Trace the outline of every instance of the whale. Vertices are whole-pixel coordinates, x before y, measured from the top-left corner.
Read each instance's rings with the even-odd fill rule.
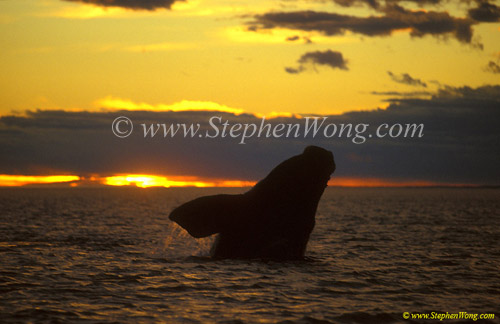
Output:
[[[318,204],[330,178],[336,168],[332,152],[317,146],[307,146],[303,152],[284,161],[275,167],[268,175],[244,194],[222,194],[200,197],[179,206],[170,213],[169,219],[175,222],[195,238],[201,238],[216,234],[218,235],[211,249],[211,257],[221,259],[270,259],[291,260],[304,258],[308,241],[315,224],[315,217]]]

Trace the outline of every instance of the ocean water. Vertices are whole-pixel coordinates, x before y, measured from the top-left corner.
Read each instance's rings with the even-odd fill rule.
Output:
[[[212,238],[195,240],[166,218],[173,208],[195,197],[224,192],[241,192],[245,189],[220,189],[58,188],[2,188],[0,192],[0,323],[21,323],[432,323],[440,320],[404,320],[402,313],[495,313],[495,319],[477,323],[500,323],[500,189],[386,188],[328,188],[321,200],[305,260],[290,262],[251,260],[210,260],[208,253]],[[442,322],[467,323],[475,321],[446,319]]]

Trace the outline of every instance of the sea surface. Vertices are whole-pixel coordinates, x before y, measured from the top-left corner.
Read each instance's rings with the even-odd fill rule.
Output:
[[[465,312],[469,314],[494,313],[496,319],[476,323],[500,323],[500,189],[439,188],[327,188],[319,205],[314,229],[304,261],[285,262],[254,260],[213,260],[208,257],[212,238],[196,240],[168,220],[168,214],[175,207],[198,196],[220,193],[240,193],[247,189],[145,188],[0,188],[0,323],[393,323],[470,323],[474,320],[405,320],[402,314],[429,313],[441,314]]]

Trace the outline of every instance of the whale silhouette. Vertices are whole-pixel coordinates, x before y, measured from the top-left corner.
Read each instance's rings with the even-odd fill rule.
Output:
[[[302,154],[294,156],[278,165],[262,180],[246,193],[234,195],[222,194],[197,198],[174,209],[168,217],[176,222],[195,238],[200,238],[219,233],[211,251],[212,257],[219,258],[303,259],[310,233],[314,229],[317,206],[329,179],[335,168],[334,158],[331,152],[316,146],[307,146]]]

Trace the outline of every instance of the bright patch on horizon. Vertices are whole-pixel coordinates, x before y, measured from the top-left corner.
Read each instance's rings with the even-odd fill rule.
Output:
[[[63,183],[77,181],[81,180],[79,176],[71,175],[63,175],[41,176],[15,175],[8,175],[2,174],[0,177],[0,186],[20,186],[32,184],[44,184]]]

